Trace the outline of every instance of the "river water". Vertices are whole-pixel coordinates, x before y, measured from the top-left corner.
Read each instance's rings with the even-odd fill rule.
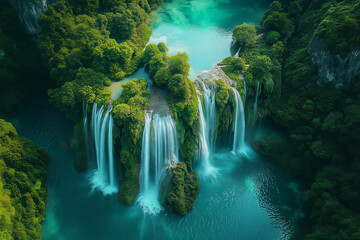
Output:
[[[104,196],[101,191],[93,190],[89,180],[91,173],[77,173],[72,165],[75,157],[73,130],[73,123],[65,119],[64,115],[47,102],[46,91],[37,95],[19,109],[18,114],[10,119],[21,135],[29,138],[49,152],[53,160],[49,167],[48,176],[48,186],[49,190],[46,214],[46,220],[43,224],[44,240],[74,240],[157,239],[212,239],[269,240],[290,239],[296,230],[296,220],[301,214],[301,193],[298,182],[275,164],[250,150],[247,158],[220,151],[212,156],[212,165],[219,170],[215,177],[200,179],[201,187],[193,210],[184,217],[162,212],[157,215],[144,214],[141,208],[135,204],[129,207],[122,206],[117,200],[116,194]],[[153,34],[150,42],[164,41],[169,47],[171,55],[179,51],[188,51],[190,58],[191,70],[193,75],[210,68],[225,57],[230,55],[231,30],[233,26],[243,22],[258,23],[268,4],[263,1],[210,1],[206,0],[186,1],[177,0],[163,5],[153,16]]]

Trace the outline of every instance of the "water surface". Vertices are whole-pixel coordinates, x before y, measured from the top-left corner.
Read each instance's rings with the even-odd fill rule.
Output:
[[[153,32],[150,41],[152,43],[165,42],[169,49],[169,55],[173,55],[179,52],[185,52],[189,53],[191,69],[190,78],[193,79],[200,73],[209,69],[226,57],[230,56],[230,49],[232,38],[232,30],[234,26],[239,25],[245,22],[256,25],[260,24],[264,12],[268,7],[270,1],[264,0],[174,0],[168,2],[157,9],[153,15],[152,20],[152,24]]]

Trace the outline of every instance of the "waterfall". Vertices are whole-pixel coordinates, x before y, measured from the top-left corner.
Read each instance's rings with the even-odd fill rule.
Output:
[[[106,194],[110,194],[117,191],[117,187],[114,164],[113,141],[113,128],[114,124],[112,115],[109,113],[113,110],[111,104],[105,112],[104,105],[99,108],[95,102],[92,111],[91,122],[90,126],[91,130],[89,135],[88,128],[88,123],[87,116],[83,117],[84,125],[84,135],[87,146],[91,144],[92,148],[95,148],[95,155],[90,153],[91,148],[87,153],[87,157],[88,161],[94,158],[96,159],[96,170],[94,174],[91,178],[92,183],[94,188],[97,188],[101,190]],[[83,111],[87,110],[87,104]]]
[[[256,92],[255,100],[253,108],[253,125],[255,126],[258,114],[257,113],[258,98],[259,90],[259,81],[257,81],[257,85]]]
[[[203,98],[204,96],[204,105],[205,115],[204,113],[201,101],[198,96],[198,107],[200,118],[200,145],[199,158],[202,163],[202,167],[206,175],[212,174],[214,169],[211,165],[210,160],[210,156],[214,148],[215,143],[216,123],[215,95],[203,84],[204,93]]]
[[[206,124],[207,122],[206,129],[206,137],[210,153],[214,148],[215,143],[216,125],[216,118],[215,97],[215,93],[213,93],[208,89],[205,88],[204,91],[205,108],[206,112]]]
[[[209,151],[207,138],[206,133],[206,128],[207,128],[206,124],[206,120],[204,116],[202,108],[202,104],[200,99],[198,96],[198,106],[200,118],[200,143],[201,145],[200,158],[203,162],[204,160],[204,167],[207,168],[208,168],[210,164],[209,161]]]
[[[140,183],[140,193],[139,198],[137,201],[144,210],[146,212],[152,214],[156,214],[162,210],[162,208],[158,200],[160,190],[163,178],[166,172],[167,167],[176,165],[178,161],[178,150],[176,128],[175,124],[170,115],[161,118],[158,114],[154,115],[152,121],[152,113],[148,111],[145,115],[145,125],[143,134],[141,158]],[[150,139],[152,135],[154,139]]]
[[[247,95],[246,82],[244,77],[243,81],[244,91],[244,106],[246,106],[246,99]]]
[[[110,186],[116,186],[115,172],[114,167],[114,162],[113,143],[113,130],[114,122],[112,116],[110,115],[108,130],[108,147],[109,165],[109,176]]]
[[[245,123],[244,108],[242,100],[240,95],[236,89],[232,88],[235,97],[236,107],[235,127],[234,134],[233,147],[233,151],[234,153],[243,151],[245,134]]]
[[[142,141],[141,163],[140,176],[140,192],[144,193],[149,191],[149,183],[150,155],[150,151],[151,143],[150,139],[151,131],[151,123],[152,113],[151,112],[145,114],[145,124]]]
[[[241,46],[237,51],[233,57],[236,58],[240,57],[239,56],[239,52],[241,51]]]

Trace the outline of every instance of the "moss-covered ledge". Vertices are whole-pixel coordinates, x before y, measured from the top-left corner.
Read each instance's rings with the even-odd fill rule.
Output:
[[[170,168],[171,179],[167,187],[166,192],[165,201],[166,202],[162,203],[167,211],[176,213],[183,216],[192,209],[195,203],[198,191],[200,187],[200,183],[197,177],[197,173],[193,171],[192,172],[188,171],[186,163],[180,162],[175,166]]]

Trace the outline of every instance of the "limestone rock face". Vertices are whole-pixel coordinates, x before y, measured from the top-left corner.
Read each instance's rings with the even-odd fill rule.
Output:
[[[360,49],[355,50],[347,55],[346,58],[342,58],[338,55],[333,55],[330,51],[326,46],[325,40],[316,36],[313,36],[309,44],[308,49],[308,53],[310,57],[312,62],[317,65],[318,69],[319,77],[318,84],[331,82],[335,84],[336,87],[341,87],[350,88],[354,82],[356,76],[360,74]]]
[[[49,4],[55,3],[59,0],[41,0],[37,1],[31,0],[8,0],[10,4],[11,4],[18,14],[21,22],[29,35],[34,36],[38,35],[40,33],[40,29],[38,23],[38,19],[41,13],[45,10],[46,10]]]
[[[222,80],[229,88],[231,85],[232,81],[225,73],[221,68],[220,66],[216,66],[207,71],[202,72],[204,73],[199,74],[195,80],[195,82],[201,82],[210,87],[211,86],[215,87],[217,81]]]

